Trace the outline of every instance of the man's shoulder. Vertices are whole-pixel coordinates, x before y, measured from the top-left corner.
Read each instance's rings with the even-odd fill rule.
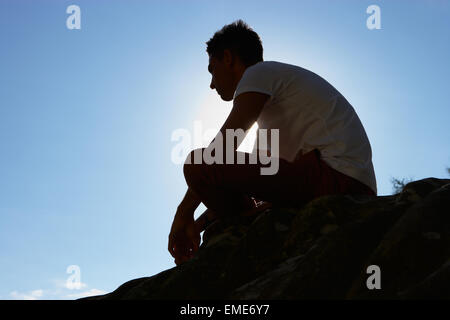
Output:
[[[304,78],[310,77],[315,74],[306,69],[296,65],[283,62],[275,61],[261,61],[247,68],[246,73],[247,73],[257,79],[263,76],[266,78],[275,78],[281,80],[286,77],[292,79],[292,77],[305,79]]]
[[[240,93],[251,90],[266,93],[275,96],[289,95],[299,87],[303,81],[309,75],[305,73],[306,70],[297,66],[277,61],[261,61],[247,68],[237,86],[235,93],[235,97]]]
[[[277,69],[303,69],[300,67],[295,65],[282,62],[278,61],[271,60],[269,61],[261,61],[249,67],[249,68],[260,69],[270,68]]]

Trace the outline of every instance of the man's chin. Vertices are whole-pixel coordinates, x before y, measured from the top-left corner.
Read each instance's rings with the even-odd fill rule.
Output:
[[[233,97],[223,96],[225,95],[220,94],[220,96],[223,101],[228,101],[226,102],[233,100]]]

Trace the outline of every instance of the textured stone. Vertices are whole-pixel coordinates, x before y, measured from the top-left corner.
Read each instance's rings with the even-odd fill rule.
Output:
[[[202,245],[193,259],[180,265],[150,277],[131,280],[108,294],[86,299],[312,299],[385,299],[450,298],[450,180],[429,178],[408,183],[400,194],[389,196],[328,196],[315,199],[301,208],[270,208],[255,217],[241,217],[233,216],[214,223],[204,232]],[[379,265],[381,273],[381,290],[369,290],[365,284],[369,275],[366,271],[369,265]]]

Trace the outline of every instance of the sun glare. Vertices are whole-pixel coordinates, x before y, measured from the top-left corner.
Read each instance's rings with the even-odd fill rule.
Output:
[[[201,101],[196,114],[195,121],[201,124],[202,133],[205,133],[203,146],[207,146],[208,144],[218,132],[226,120],[232,108],[232,102],[226,102],[220,99],[219,95],[211,91],[210,91],[206,97]],[[244,140],[237,150],[243,152],[251,152],[255,143],[257,130],[258,127],[256,121],[249,131]]]

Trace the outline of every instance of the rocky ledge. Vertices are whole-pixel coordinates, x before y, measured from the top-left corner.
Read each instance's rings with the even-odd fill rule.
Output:
[[[268,209],[255,217],[231,217],[213,224],[204,232],[202,244],[194,259],[150,277],[140,278],[127,282],[109,294],[87,298],[89,299],[299,299],[395,299],[450,298],[450,179],[429,178],[408,183],[399,194],[388,196],[328,196],[315,199],[300,209],[286,208],[276,208]]]

